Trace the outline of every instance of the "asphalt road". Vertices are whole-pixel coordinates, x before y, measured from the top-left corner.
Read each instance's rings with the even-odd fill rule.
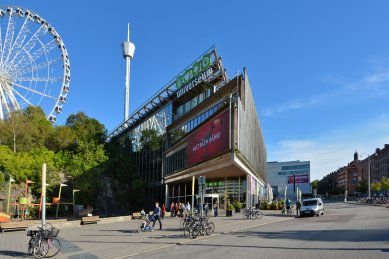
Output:
[[[239,258],[311,258],[362,259],[372,258],[377,259],[382,258],[389,259],[389,208],[346,204],[340,203],[325,203],[325,214],[319,217],[299,218],[238,231],[226,233],[200,240],[170,247],[139,255],[134,258]]]

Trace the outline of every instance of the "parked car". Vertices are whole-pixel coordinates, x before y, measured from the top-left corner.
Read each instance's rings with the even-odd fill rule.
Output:
[[[321,198],[309,198],[311,199],[306,199],[302,201],[301,209],[300,210],[302,218],[304,216],[312,215],[311,216],[317,215],[315,216],[324,215],[324,207],[323,202]]]

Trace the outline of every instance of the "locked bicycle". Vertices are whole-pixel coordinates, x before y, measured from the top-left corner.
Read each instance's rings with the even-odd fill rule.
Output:
[[[57,237],[60,229],[54,227],[50,224],[48,224],[44,227],[38,225],[38,230],[28,230],[26,235],[31,237],[28,246],[28,255],[32,255],[36,258],[48,258],[53,257],[58,254],[61,248],[61,244]]]

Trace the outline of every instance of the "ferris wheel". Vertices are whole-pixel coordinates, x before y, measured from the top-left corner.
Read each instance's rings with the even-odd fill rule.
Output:
[[[52,26],[40,16],[32,11],[19,7],[0,7],[0,120],[8,118],[13,111],[23,109],[29,105],[42,107],[49,120],[54,123],[58,114],[62,111],[62,108],[67,99],[67,95],[69,91],[70,77],[70,64],[68,54],[63,41],[60,36]]]

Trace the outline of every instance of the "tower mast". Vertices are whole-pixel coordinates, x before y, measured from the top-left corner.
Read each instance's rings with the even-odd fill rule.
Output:
[[[128,119],[129,115],[129,107],[130,87],[130,63],[135,51],[135,45],[131,42],[130,41],[130,25],[128,22],[128,34],[127,41],[123,42],[122,45],[123,55],[125,59],[126,63],[125,85],[125,103],[124,114],[124,118],[125,122]]]

